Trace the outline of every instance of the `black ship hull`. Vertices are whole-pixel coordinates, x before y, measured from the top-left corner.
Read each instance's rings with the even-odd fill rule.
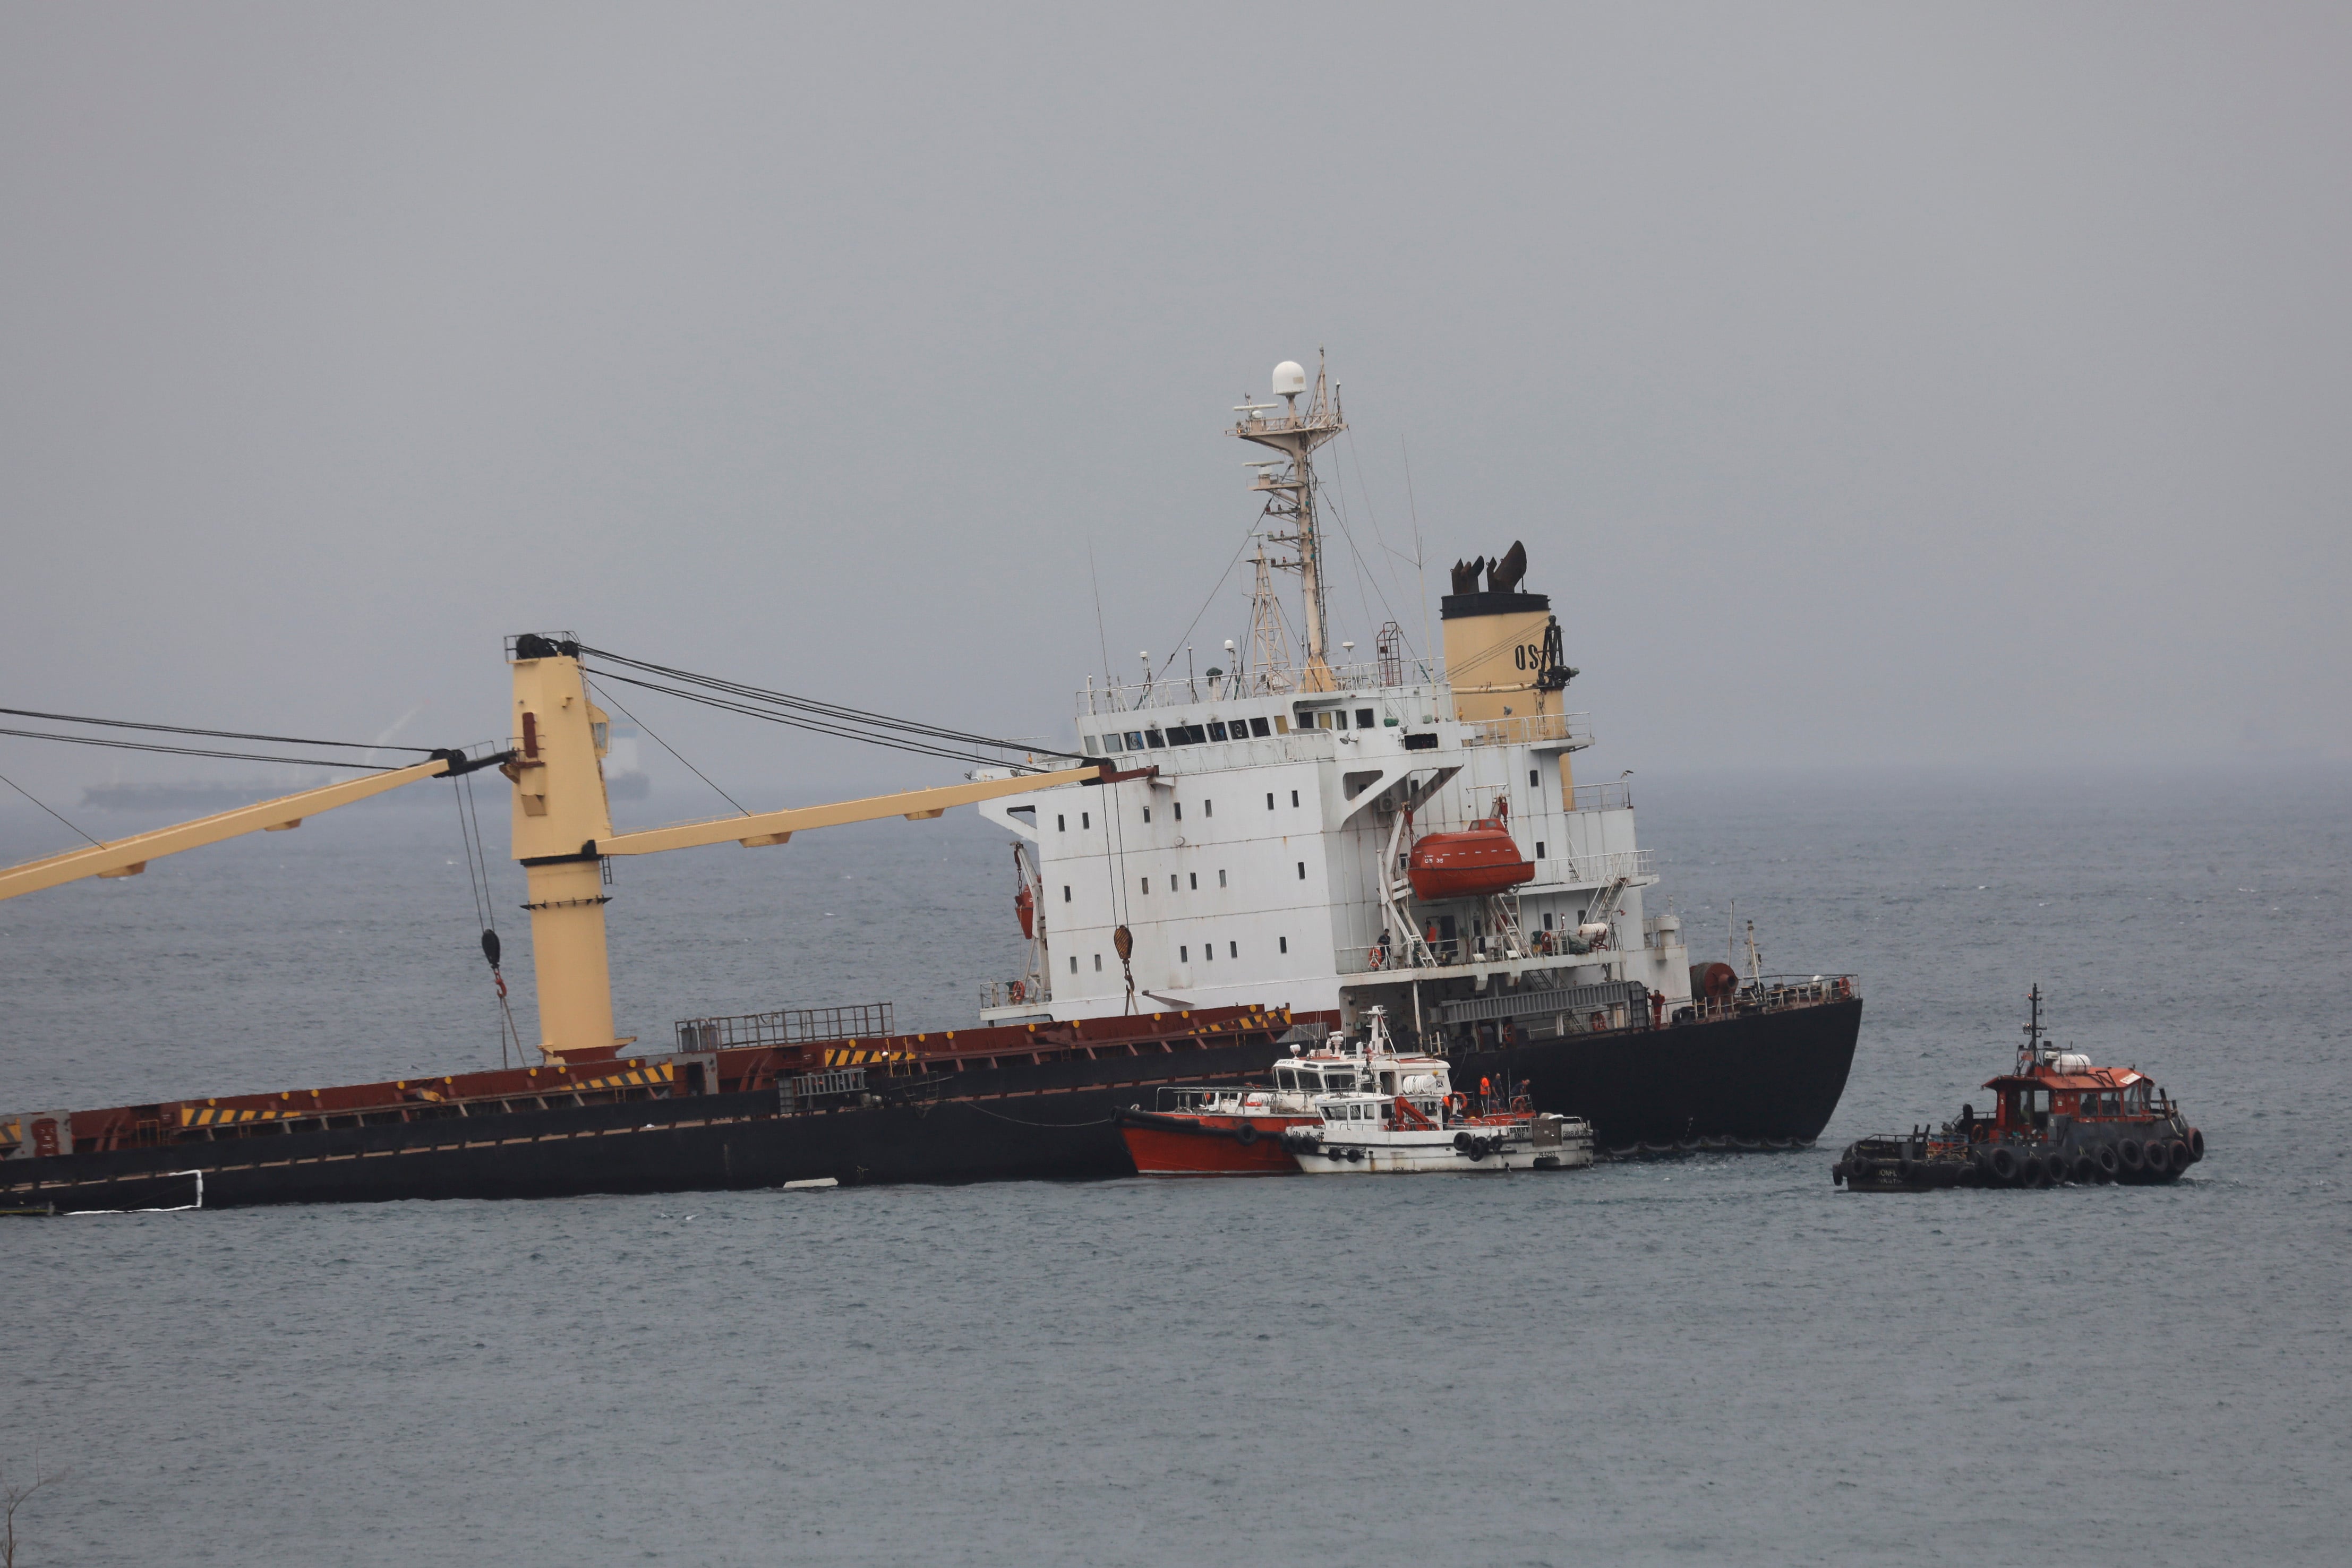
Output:
[[[875,1090],[784,1109],[773,1089],[588,1105],[491,1118],[455,1118],[9,1161],[0,1171],[7,1202],[63,1212],[433,1198],[506,1198],[772,1188],[794,1182],[888,1183],[1124,1177],[1135,1171],[1114,1118],[1125,1107],[1148,1107],[1160,1084],[1259,1081],[1283,1049],[1263,1035],[1180,1054],[1012,1065],[922,1079],[877,1079]],[[1816,1137],[1841,1095],[1859,1030],[1859,999],[1662,1028],[1583,1035],[1458,1057],[1455,1082],[1474,1086],[1482,1075],[1528,1081],[1538,1109],[1587,1117],[1601,1147],[1783,1145]]]
[[[1535,1110],[1582,1116],[1593,1124],[1597,1148],[1614,1153],[1708,1147],[1791,1146],[1817,1138],[1841,1099],[1857,1044],[1862,1002],[1855,998],[1648,1030],[1572,1035],[1454,1056],[1454,1080],[1458,1086],[1527,1082]]]

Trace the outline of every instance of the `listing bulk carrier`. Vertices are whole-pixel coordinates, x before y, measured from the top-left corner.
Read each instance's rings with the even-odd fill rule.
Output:
[[[1690,963],[1676,917],[1645,907],[1656,879],[1623,783],[1577,786],[1571,762],[1591,731],[1562,702],[1572,676],[1548,598],[1524,590],[1525,549],[1457,567],[1443,605],[1444,667],[1410,659],[1392,622],[1368,664],[1329,658],[1314,451],[1346,426],[1328,381],[1287,362],[1276,371],[1276,402],[1244,402],[1231,434],[1276,454],[1255,465],[1265,526],[1248,637],[1226,667],[1082,691],[1072,752],[974,769],[961,785],[631,832],[613,830],[605,768],[612,734],[588,682],[618,680],[793,724],[851,711],[588,648],[568,633],[509,638],[514,729],[503,750],[432,752],[425,761],[0,872],[0,898],[90,876],[134,875],[154,858],[305,818],[420,779],[499,771],[509,783],[512,854],[526,871],[540,1036],[537,1064],[420,1079],[0,1115],[0,1204],[61,1210],[779,1186],[786,1184],[1129,1175],[1117,1115],[1172,1083],[1262,1083],[1277,1056],[1382,1007],[1400,1032],[1452,1058],[1455,1080],[1527,1094],[1537,1111],[1585,1117],[1603,1149],[1794,1146],[1817,1135],[1841,1095],[1857,1037],[1861,1000],[1848,976],[1782,980]],[[709,844],[783,845],[796,831],[894,816],[922,820],[968,803],[1014,833],[1024,972],[985,988],[977,1028],[898,1031],[886,1004],[681,1019],[664,1050],[614,1033],[604,936],[611,860]],[[1295,655],[1271,582],[1277,569],[1299,575],[1303,622]],[[877,719],[945,745],[1003,746],[985,737]]]

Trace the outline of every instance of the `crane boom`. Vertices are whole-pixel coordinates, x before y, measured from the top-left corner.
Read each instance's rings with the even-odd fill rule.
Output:
[[[626,833],[596,841],[597,852],[610,856],[648,853],[734,841],[750,847],[782,843],[795,831],[902,816],[909,820],[933,819],[950,808],[1042,788],[1097,781],[1103,770],[1102,764],[1079,768],[928,789],[817,806],[791,809]]]
[[[900,816],[914,820],[940,817],[949,808],[1044,788],[1117,780],[1108,762],[625,833],[614,832],[602,768],[610,721],[588,698],[576,640],[523,633],[511,641],[515,747],[485,758],[442,750],[423,763],[290,795],[0,871],[0,900],[85,877],[136,875],[152,859],[252,832],[296,828],[304,818],[422,779],[496,766],[513,782],[512,852],[525,873],[542,1055],[551,1061],[603,1060],[631,1041],[614,1036],[605,920],[604,863],[609,857],[650,853],[735,841],[749,846],[783,843],[797,831]]]
[[[86,877],[120,877],[141,873],[151,860],[256,831],[289,830],[308,817],[423,779],[467,769],[462,753],[443,752],[423,763],[381,772],[252,804],[186,822],[0,870],[0,900],[32,893]]]

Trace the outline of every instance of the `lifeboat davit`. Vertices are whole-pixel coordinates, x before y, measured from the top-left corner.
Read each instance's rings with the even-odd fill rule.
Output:
[[[1534,879],[1535,868],[1500,821],[1480,818],[1465,830],[1429,834],[1416,841],[1408,862],[1408,875],[1416,897],[1423,901],[1471,898],[1500,893]]]

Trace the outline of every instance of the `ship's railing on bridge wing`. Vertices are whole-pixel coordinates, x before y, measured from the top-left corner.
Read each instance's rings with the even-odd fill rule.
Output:
[[[1631,883],[1655,875],[1655,851],[1636,850],[1580,856],[1553,856],[1534,862],[1537,873],[1533,886],[1599,887],[1622,877]]]
[[[894,1033],[893,1003],[882,1002],[678,1020],[674,1028],[680,1051],[700,1051],[796,1045],[835,1040],[877,1038]]]
[[[1570,810],[1576,811],[1630,810],[1633,806],[1630,785],[1623,780],[1577,787],[1572,793]]]
[[[1529,715],[1466,724],[1463,732],[1465,745],[1522,745],[1540,743],[1565,743],[1574,749],[1592,744],[1589,714],[1580,712]]]

